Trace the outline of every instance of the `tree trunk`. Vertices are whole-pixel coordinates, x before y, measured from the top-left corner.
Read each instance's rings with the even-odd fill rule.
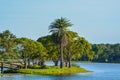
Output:
[[[1,62],[1,73],[3,73],[3,69],[4,65],[3,67],[3,62]]]
[[[38,64],[39,66],[39,60],[34,60],[33,64]]]
[[[71,68],[71,58],[69,58],[69,68]]]
[[[60,63],[60,68],[63,68],[63,47],[61,43],[60,48],[60,58],[61,56]]]
[[[68,66],[68,62],[66,60],[65,64],[66,68]]]
[[[27,62],[25,62],[25,69],[27,69]]]
[[[27,59],[25,57],[24,66],[26,70],[27,68]]]
[[[56,67],[57,65],[58,67],[58,61],[54,61]]]
[[[68,57],[67,55],[64,59],[65,65],[65,67],[68,67]]]
[[[41,66],[44,66],[44,61],[41,61]]]
[[[54,63],[55,66],[58,66],[58,58],[57,60],[54,56],[52,59]]]
[[[71,68],[71,56],[69,51],[69,60],[68,65],[69,63],[69,68]]]
[[[30,59],[28,59],[28,67],[30,67]]]
[[[45,60],[43,59],[45,58],[41,59],[41,66],[44,66],[45,64]]]
[[[55,61],[55,66],[58,66],[58,61]]]

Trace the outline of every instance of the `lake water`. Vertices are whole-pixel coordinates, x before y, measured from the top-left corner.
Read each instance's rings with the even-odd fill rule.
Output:
[[[120,64],[116,64],[102,63],[85,63],[77,62],[75,63],[82,67],[86,68],[86,69],[94,71],[95,72],[83,73],[79,73],[72,75],[63,75],[57,76],[45,75],[41,75],[25,74],[17,74],[13,75],[11,74],[1,77],[0,76],[0,80],[120,80]],[[50,63],[48,62],[48,64],[52,64]]]

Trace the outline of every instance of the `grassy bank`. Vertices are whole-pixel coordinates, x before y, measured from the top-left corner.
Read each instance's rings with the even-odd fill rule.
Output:
[[[2,76],[4,75],[0,73],[0,76]]]
[[[31,74],[37,74],[50,75],[54,75],[67,74],[81,73],[86,72],[91,72],[83,68],[77,67],[76,66],[74,67],[69,68],[65,67],[62,69],[61,69],[57,66],[58,67],[52,66],[50,66],[45,69],[20,69],[17,71],[18,73]]]

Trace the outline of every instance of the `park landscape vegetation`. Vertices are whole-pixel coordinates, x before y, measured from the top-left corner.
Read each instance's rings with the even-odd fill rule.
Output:
[[[91,61],[109,62],[120,61],[118,57],[114,59],[115,56],[120,56],[119,50],[120,46],[119,44],[95,44],[90,44],[85,38],[78,35],[78,33],[70,30],[69,29],[73,24],[68,19],[61,17],[60,19],[56,19],[51,23],[49,27],[49,31],[50,35],[43,36],[38,38],[37,41],[28,38],[22,37],[23,38],[18,38],[8,30],[4,31],[1,33],[0,34],[0,55],[1,67],[1,71],[3,74],[3,63],[5,62],[7,63],[18,62],[22,64],[20,65],[15,68],[10,67],[10,69],[4,72],[15,72],[20,73],[39,74],[49,74],[54,75],[67,74],[71,74],[81,72],[89,72],[89,71],[76,65],[71,62],[72,60],[76,61],[80,60]],[[54,65],[55,66],[50,66],[45,64],[46,61],[53,61]],[[109,51],[112,50],[112,52]],[[107,53],[110,52],[110,54]],[[114,53],[114,57],[113,55]],[[59,63],[60,61],[60,65]]]

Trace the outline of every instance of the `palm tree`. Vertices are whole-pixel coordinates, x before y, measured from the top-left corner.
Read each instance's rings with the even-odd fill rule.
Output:
[[[57,44],[60,48],[60,59],[61,57],[60,62],[60,68],[64,67],[63,66],[63,48],[67,43],[67,36],[68,36],[67,32],[67,28],[73,25],[69,22],[70,21],[65,18],[60,17],[62,18],[58,19],[55,20],[55,21],[51,23],[49,27],[50,31],[51,33],[52,31],[52,36],[53,42]]]

